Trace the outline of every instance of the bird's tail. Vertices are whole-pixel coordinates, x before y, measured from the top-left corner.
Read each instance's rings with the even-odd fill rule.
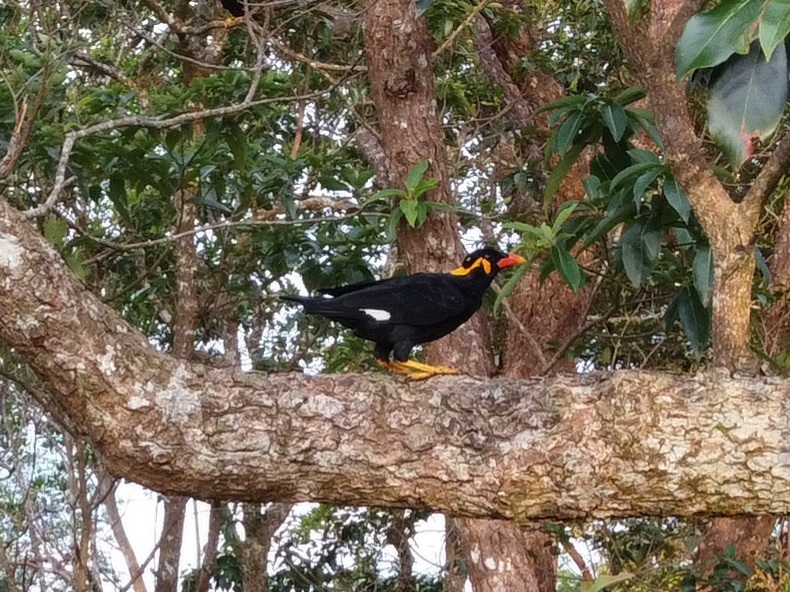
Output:
[[[282,295],[278,298],[283,301],[296,303],[301,305],[304,307],[304,311],[309,314],[324,314],[331,311],[331,308],[326,305],[332,299],[328,299],[321,297],[316,297],[292,295]]]
[[[356,319],[364,317],[364,313],[357,309],[351,308],[338,307],[337,302],[332,298],[302,296],[290,295],[281,295],[279,300],[301,304],[304,308],[304,312],[308,314],[317,314],[341,322],[345,319]]]
[[[311,297],[293,295],[280,295],[279,298],[282,301],[290,302],[294,302],[299,304],[306,305],[315,298]]]

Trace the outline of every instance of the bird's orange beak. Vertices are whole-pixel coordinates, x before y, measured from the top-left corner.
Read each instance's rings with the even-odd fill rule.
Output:
[[[516,265],[523,264],[527,262],[525,258],[515,253],[509,253],[508,256],[498,261],[497,266],[500,270],[509,267]]]

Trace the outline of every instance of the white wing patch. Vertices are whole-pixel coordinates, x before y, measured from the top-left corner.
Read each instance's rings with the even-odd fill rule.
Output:
[[[391,315],[389,311],[383,310],[381,309],[365,308],[358,309],[367,315],[377,321],[386,321],[390,319]]]

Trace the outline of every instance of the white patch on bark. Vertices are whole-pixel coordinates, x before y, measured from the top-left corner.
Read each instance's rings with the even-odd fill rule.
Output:
[[[160,407],[165,417],[168,422],[181,423],[187,422],[192,415],[199,413],[201,409],[200,400],[196,393],[186,385],[184,379],[188,374],[183,365],[178,365],[167,386],[156,394],[155,399],[156,406]]]
[[[472,562],[472,563],[477,564],[479,561],[481,553],[481,551],[478,545],[476,544],[474,548],[470,550],[470,558]]]
[[[113,373],[117,370],[114,362],[115,352],[113,348],[108,344],[105,349],[106,352],[105,355],[98,356],[99,368],[103,375],[108,375]]]
[[[312,414],[316,414],[330,419],[343,412],[346,407],[336,399],[323,395],[319,394],[310,397],[303,408]]]
[[[0,235],[0,267],[4,267],[11,269],[21,266],[23,261],[22,254],[22,250],[19,246],[17,240],[13,237],[4,235]]]
[[[496,560],[492,557],[487,557],[484,561],[484,565],[488,570],[495,571],[497,568],[497,564]]]
[[[127,407],[131,410],[137,410],[143,408],[150,407],[152,402],[142,397],[134,395],[128,400]]]
[[[17,320],[17,324],[20,329],[24,331],[40,326],[38,320],[32,317],[27,317],[25,318],[21,318]]]

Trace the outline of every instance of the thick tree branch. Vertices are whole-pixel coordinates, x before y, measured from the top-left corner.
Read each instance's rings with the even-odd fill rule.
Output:
[[[410,383],[380,375],[269,375],[234,373],[168,357],[152,349],[138,333],[79,283],[44,239],[5,201],[0,199],[0,336],[39,376],[61,406],[88,437],[113,472],[163,492],[207,498],[290,501],[312,500],[341,504],[426,507],[467,516],[525,519],[560,519],[653,514],[787,513],[790,509],[789,431],[790,382],[778,379],[731,378],[725,373],[688,377],[629,371],[608,375],[496,381],[457,377]]]
[[[742,207],[751,221],[756,225],[764,204],[774,190],[781,179],[785,175],[790,164],[790,132],[786,132],[776,144],[774,151],[768,159],[743,200]]]

